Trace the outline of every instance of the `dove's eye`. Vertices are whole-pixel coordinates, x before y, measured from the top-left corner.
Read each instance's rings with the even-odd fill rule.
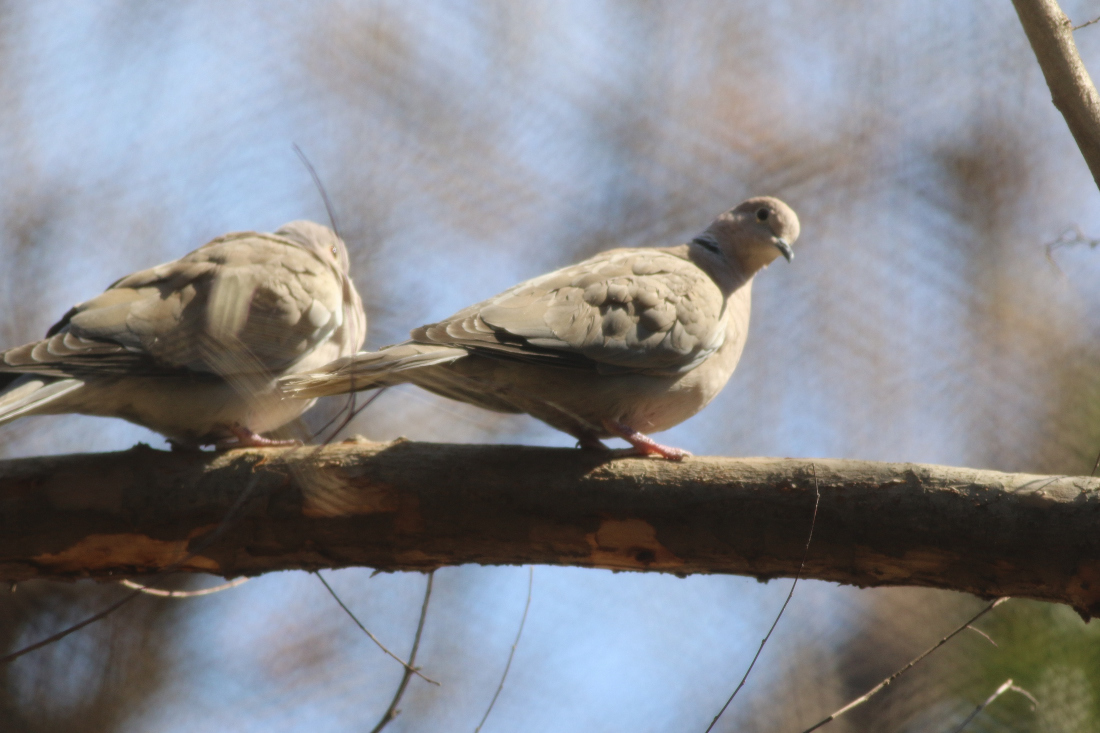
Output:
[[[334,257],[337,257],[338,253],[338,249],[335,245],[331,247],[331,252]]]
[[[756,216],[758,220],[763,222],[767,220],[770,212],[767,208],[761,208],[756,212]]]

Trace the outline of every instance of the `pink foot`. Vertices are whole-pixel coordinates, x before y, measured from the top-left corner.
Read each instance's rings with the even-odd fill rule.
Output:
[[[221,450],[249,447],[275,447],[300,445],[300,441],[294,440],[281,440],[266,438],[254,432],[248,428],[238,423],[228,426],[235,439],[222,440],[217,443],[217,448]]]
[[[608,431],[618,435],[631,444],[639,455],[656,455],[672,461],[679,461],[686,457],[691,456],[691,453],[685,450],[660,444],[644,434],[639,432],[628,426],[618,422],[604,419],[603,424]]]

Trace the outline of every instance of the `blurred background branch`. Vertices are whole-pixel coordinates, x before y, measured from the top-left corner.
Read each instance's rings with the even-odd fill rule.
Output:
[[[182,455],[141,448],[123,453],[16,460],[0,464],[1,509],[9,528],[0,539],[0,579],[115,577],[179,569],[233,576],[283,570],[368,566],[382,571],[425,570],[468,563],[499,565],[542,564],[676,573],[730,573],[766,578],[795,575],[802,563],[818,477],[822,496],[814,541],[803,576],[861,586],[919,585],[992,596],[1028,597],[1068,604],[1087,617],[1100,611],[1100,561],[1096,561],[1100,479],[1014,474],[926,465],[827,460],[693,458],[683,464],[651,459],[614,458],[568,449],[398,443],[347,443],[329,447]],[[249,505],[213,543],[206,539],[247,480],[253,487]]]

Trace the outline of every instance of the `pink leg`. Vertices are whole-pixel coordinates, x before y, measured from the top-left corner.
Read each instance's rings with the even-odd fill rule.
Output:
[[[218,442],[216,447],[221,450],[248,447],[274,447],[300,445],[300,441],[294,440],[279,440],[266,438],[254,432],[248,428],[238,423],[227,426],[236,440],[229,439]]]
[[[631,444],[640,455],[657,455],[669,460],[679,461],[692,454],[685,450],[662,445],[645,435],[624,424],[609,420],[604,420],[603,425],[608,431],[618,435]]]

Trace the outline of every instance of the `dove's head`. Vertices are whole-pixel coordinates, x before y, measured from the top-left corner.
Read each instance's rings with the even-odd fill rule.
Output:
[[[787,204],[773,197],[753,197],[719,216],[696,241],[704,246],[708,244],[714,247],[730,261],[737,264],[745,275],[749,276],[769,264],[780,255],[789,261],[794,257],[792,246],[799,235],[800,227],[797,215]]]
[[[308,220],[298,220],[283,225],[274,234],[292,241],[317,255],[325,262],[333,263],[342,273],[347,274],[349,270],[349,257],[344,243],[332,229]]]

